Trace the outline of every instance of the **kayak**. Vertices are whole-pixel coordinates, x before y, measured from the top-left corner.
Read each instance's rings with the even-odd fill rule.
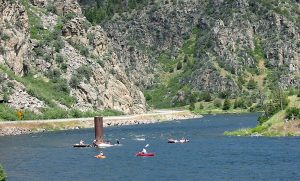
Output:
[[[169,138],[168,143],[177,143],[179,141],[177,140],[170,139]]]
[[[103,159],[107,157],[103,155],[102,155],[98,155],[94,157],[101,159]]]
[[[155,154],[153,153],[147,153],[139,152],[135,155],[138,156],[145,156],[143,157],[155,156]]]
[[[73,147],[91,147],[91,145],[87,144],[74,144]]]

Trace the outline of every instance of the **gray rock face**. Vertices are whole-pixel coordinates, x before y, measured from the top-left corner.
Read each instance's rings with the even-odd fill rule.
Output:
[[[91,72],[91,76],[80,81],[79,85],[71,89],[70,95],[75,96],[77,103],[70,107],[63,106],[57,101],[56,105],[65,109],[76,108],[85,111],[97,109],[100,110],[109,108],[129,113],[140,113],[146,111],[146,105],[144,96],[137,86],[128,77],[125,71],[126,67],[123,63],[122,57],[118,56],[112,42],[107,36],[106,32],[99,26],[90,26],[83,15],[80,7],[76,0],[61,1],[43,0],[34,0],[30,1],[29,8],[34,8],[34,10],[41,19],[42,25],[45,30],[53,31],[59,20],[59,16],[72,13],[76,16],[71,19],[66,21],[62,29],[62,37],[61,41],[64,45],[59,53],[52,50],[51,42],[41,43],[41,40],[30,39],[28,19],[25,9],[18,1],[14,2],[6,0],[0,2],[0,27],[4,27],[3,32],[11,37],[5,41],[0,40],[0,45],[5,48],[5,53],[0,55],[0,63],[6,65],[17,74],[23,75],[25,63],[27,68],[38,72],[39,76],[45,76],[48,72],[56,69],[60,69],[61,65],[54,60],[58,54],[63,55],[63,60],[67,67],[61,76],[69,81],[79,68],[83,66],[90,67]],[[43,107],[48,107],[45,103],[29,95],[26,91],[26,84],[22,90],[14,89],[10,94],[8,102],[11,106],[17,109],[28,109],[37,112]],[[42,9],[51,5],[55,6],[57,15],[52,13],[44,14]],[[40,56],[33,52],[31,46],[35,49],[41,49],[44,53]],[[23,23],[23,27],[17,27],[16,21]],[[84,56],[80,48],[86,48],[87,52]],[[21,85],[19,82],[13,82],[17,85]],[[76,44],[81,46],[79,48],[74,45]],[[9,21],[9,27],[5,27]],[[31,53],[35,57],[29,57]]]
[[[30,47],[28,29],[29,26],[28,21],[28,17],[24,7],[23,7],[17,0],[15,4],[13,1],[1,0],[0,3],[0,46],[2,50],[0,54],[0,63],[5,64],[11,68],[16,74],[22,75],[24,72],[24,66],[28,63],[30,56],[30,52],[27,50],[31,48]]]

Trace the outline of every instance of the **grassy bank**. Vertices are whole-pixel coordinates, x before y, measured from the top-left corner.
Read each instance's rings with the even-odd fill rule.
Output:
[[[52,119],[73,118],[91,117],[98,116],[113,116],[124,115],[124,113],[122,112],[110,109],[95,111],[90,111],[84,112],[77,109],[71,109],[67,110],[57,107],[53,107],[55,108],[49,108],[43,109],[43,110],[41,114],[37,114],[33,112],[27,110],[23,111],[23,116],[22,120],[39,120]],[[8,106],[4,104],[0,104],[0,121],[14,121],[19,120],[18,114],[18,110],[15,109]]]
[[[289,99],[289,103],[286,109],[280,111],[275,114],[266,121],[254,128],[245,128],[241,129],[231,132],[226,132],[223,134],[230,136],[249,136],[253,135],[272,136],[300,136],[300,98],[296,96],[290,96]]]

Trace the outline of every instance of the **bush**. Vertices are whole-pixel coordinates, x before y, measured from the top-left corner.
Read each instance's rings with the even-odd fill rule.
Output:
[[[230,95],[230,91],[226,90],[227,91],[223,91],[218,93],[218,97],[222,99],[228,98]]]
[[[215,99],[214,102],[213,102],[215,107],[217,108],[221,108],[222,104],[222,101],[219,99]]]
[[[88,81],[91,75],[92,75],[92,71],[91,67],[84,65],[82,66],[77,69],[77,73],[82,76],[84,76]]]
[[[49,4],[48,6],[47,4],[46,10],[49,12],[56,14],[57,12],[56,6],[52,5],[54,4]]]
[[[300,118],[300,109],[295,107],[290,107],[292,108],[288,108],[286,111],[286,118],[290,119],[299,118]]]
[[[67,70],[68,65],[66,63],[62,63],[61,66],[61,70],[62,68],[63,72],[66,72]]]
[[[177,70],[183,69],[182,68],[182,62],[180,60],[177,64]]]
[[[257,86],[257,84],[254,79],[250,79],[247,85],[248,90],[249,89],[253,89],[252,90],[256,88]]]
[[[191,111],[195,110],[195,103],[193,102],[191,102],[189,106],[189,110]]]
[[[223,110],[229,110],[231,106],[231,104],[229,100],[227,99],[226,98],[223,104]]]
[[[0,54],[4,55],[6,52],[5,48],[1,46],[0,47]]]
[[[60,52],[60,51],[65,45],[64,41],[60,38],[59,39],[54,41],[53,43],[53,47],[54,47],[56,52]]]
[[[57,54],[55,60],[57,63],[63,63],[64,59],[62,55],[61,54]]]
[[[199,108],[200,110],[204,109],[204,105],[201,103],[200,102]]]
[[[54,85],[54,89],[57,91],[68,93],[70,93],[70,91],[69,87],[67,83],[67,80],[65,79],[58,79],[56,83]]]
[[[239,108],[246,109],[247,107],[244,99],[243,98],[239,98],[235,100],[234,105],[234,109]]]
[[[41,118],[46,119],[53,119],[62,118],[66,118],[68,117],[68,113],[67,111],[57,107],[53,107],[55,108],[49,108],[45,109],[44,113],[43,111],[43,117]]]
[[[1,164],[0,167],[0,181],[5,181],[6,179],[6,174]]]
[[[81,81],[79,77],[75,74],[76,75],[73,74],[69,82],[70,87],[75,88],[77,88],[79,85]]]
[[[54,80],[55,82],[55,79],[59,79],[61,75],[61,73],[59,69],[54,69],[52,70],[51,70],[47,73],[47,77]]]
[[[199,99],[200,101],[203,100],[207,102],[210,102],[212,99],[211,94],[208,92],[202,92],[201,94],[200,92]]]

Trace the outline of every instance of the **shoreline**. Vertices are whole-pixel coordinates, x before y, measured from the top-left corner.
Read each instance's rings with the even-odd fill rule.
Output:
[[[11,136],[25,134],[32,134],[36,133],[52,131],[61,130],[69,130],[89,128],[94,128],[94,116],[89,118],[76,118],[64,119],[42,120],[37,120],[15,121],[6,121],[0,122],[0,136]],[[197,118],[201,118],[204,116],[194,114],[189,111],[160,110],[154,112],[142,114],[134,115],[112,116],[107,117],[103,117],[103,123],[104,127],[117,126],[129,125],[148,124],[161,122],[166,121],[180,120],[187,119]]]

